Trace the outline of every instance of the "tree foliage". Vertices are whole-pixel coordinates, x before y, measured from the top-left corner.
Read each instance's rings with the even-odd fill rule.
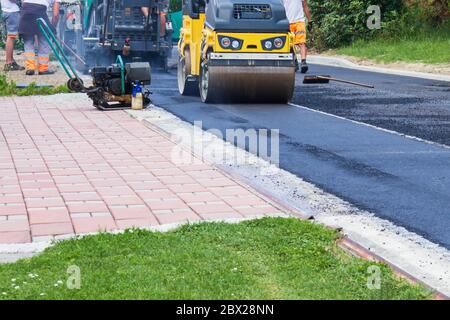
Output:
[[[407,0],[408,7],[419,7],[424,16],[428,19],[430,23],[435,25],[440,24],[447,20],[450,16],[450,2],[447,0]]]

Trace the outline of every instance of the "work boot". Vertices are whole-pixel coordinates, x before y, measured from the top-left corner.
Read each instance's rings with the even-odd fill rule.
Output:
[[[19,65],[16,61],[11,62],[13,63],[5,64],[4,69],[5,72],[14,71],[18,71],[26,69],[24,67]]]
[[[47,70],[45,71],[39,71],[39,73],[37,74],[42,75],[51,75],[55,73],[55,71],[51,70]]]
[[[307,60],[302,60],[301,65],[301,73],[303,74],[307,73],[307,72],[309,69],[308,65],[306,61]]]
[[[27,70],[26,73],[27,76],[31,76],[35,74],[35,70]]]

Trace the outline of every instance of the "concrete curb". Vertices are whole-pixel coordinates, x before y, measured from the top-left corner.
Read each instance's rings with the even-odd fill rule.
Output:
[[[364,71],[396,75],[401,76],[421,78],[425,79],[450,82],[450,76],[420,72],[408,71],[391,69],[385,68],[359,65],[348,60],[344,58],[318,55],[310,55],[308,58],[308,62],[312,64],[316,64],[335,67],[345,68]]]

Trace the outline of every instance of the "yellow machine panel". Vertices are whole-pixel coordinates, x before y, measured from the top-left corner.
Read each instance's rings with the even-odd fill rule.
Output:
[[[222,33],[218,32],[220,33],[215,33],[215,43],[213,48],[215,52],[234,52],[233,48],[227,49],[221,48],[219,41],[219,37],[230,37],[241,40],[243,41],[242,48],[238,51],[243,52],[254,52],[289,53],[291,50],[291,42],[289,37],[287,34],[271,33],[259,33],[255,34],[251,33]],[[287,38],[283,47],[279,49],[275,48],[269,51],[263,48],[263,41],[266,39],[271,39],[274,38]]]

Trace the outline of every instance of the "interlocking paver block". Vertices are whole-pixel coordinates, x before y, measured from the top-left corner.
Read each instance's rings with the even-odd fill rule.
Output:
[[[243,216],[236,212],[230,212],[226,211],[228,212],[214,213],[210,213],[200,214],[201,217],[205,220],[216,220],[235,219],[239,219],[243,217]]]
[[[51,223],[66,222],[70,222],[70,217],[67,210],[64,206],[63,208],[61,208],[29,209],[29,214],[30,224],[38,224]]]
[[[193,212],[189,210],[188,210],[184,212],[175,212],[163,214],[155,214],[157,218],[161,224],[167,224],[183,222],[192,222],[196,221],[201,220],[201,217],[197,215]]]
[[[86,233],[102,231],[108,231],[112,230],[117,229],[117,227],[112,216],[105,216],[103,217],[97,217],[75,218],[72,219],[74,227],[76,233]]]
[[[221,213],[234,212],[234,211],[231,206],[230,206],[223,202],[219,201],[220,202],[212,203],[188,203],[189,205],[196,213],[201,214]]]
[[[254,195],[250,195],[248,196],[226,196],[222,197],[223,201],[224,201],[228,204],[234,207],[236,206],[255,205],[263,205],[267,203],[262,199],[261,198]]]
[[[15,232],[0,232],[0,243],[27,243],[31,241],[30,231],[17,231]]]
[[[34,189],[22,189],[22,192],[25,197],[30,198],[46,198],[57,197],[61,194],[60,193],[56,187],[54,188]]]
[[[18,204],[8,205],[4,205],[0,204],[0,216],[13,215],[20,215],[27,214],[27,210],[24,204]]]
[[[100,201],[102,200],[100,196],[95,192],[75,192],[73,193],[61,193],[61,195],[66,202],[87,201]]]
[[[153,210],[161,210],[168,209],[172,210],[179,209],[187,209],[188,207],[186,203],[181,200],[177,199],[168,200],[166,199],[164,200],[154,200],[148,201],[146,202],[149,207]]]
[[[27,208],[38,208],[57,207],[61,207],[65,205],[63,199],[60,197],[51,197],[47,198],[25,198],[25,201]]]
[[[73,233],[73,227],[71,223],[70,222],[67,222],[63,223],[52,223],[36,224],[32,224],[31,227],[31,232],[33,237],[38,236],[44,236],[59,235]]]
[[[28,221],[24,220],[9,220],[5,221],[0,221],[0,232],[8,232],[23,231],[27,231],[30,229],[29,226]]]
[[[116,222],[118,227],[121,229],[137,228],[155,226],[153,225],[158,225],[158,223],[156,219],[152,217],[153,218],[135,219],[131,219],[117,220]]]
[[[203,219],[218,219],[239,218],[280,212],[277,208],[268,203],[255,192],[242,186],[221,171],[195,157],[184,149],[179,155],[187,155],[193,163],[178,164],[172,161],[175,144],[157,131],[145,126],[122,111],[110,112],[100,112],[91,107],[91,102],[83,95],[62,95],[53,97],[29,97],[1,98],[0,105],[2,109],[0,143],[0,243],[20,243],[61,238],[83,233],[195,221]]]
[[[148,207],[144,206],[112,206],[111,208],[111,212],[115,219],[140,218],[147,218],[151,215],[151,211]]]
[[[70,213],[83,213],[102,212],[109,212],[108,208],[104,202],[100,201],[89,201],[85,202],[68,202],[66,203]]]

